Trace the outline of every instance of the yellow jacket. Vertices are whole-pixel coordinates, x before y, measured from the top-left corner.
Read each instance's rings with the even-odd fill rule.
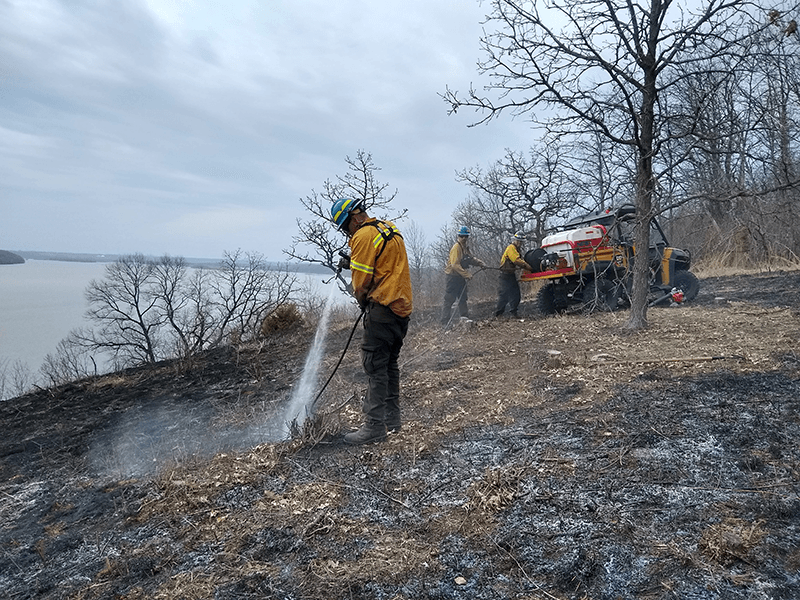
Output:
[[[460,265],[466,253],[466,242],[462,245],[460,241],[457,241],[450,250],[448,263],[445,268],[445,273],[449,275],[455,273],[464,278],[469,278],[469,273]]]
[[[515,273],[517,266],[522,267],[525,263],[520,254],[518,249],[514,243],[510,243],[507,247],[500,261],[500,270],[504,273]]]
[[[353,293],[361,306],[369,300],[388,307],[400,317],[410,316],[412,310],[412,291],[409,268],[405,244],[395,225],[389,221],[380,221],[371,217],[352,235],[349,241],[351,252],[350,264]]]

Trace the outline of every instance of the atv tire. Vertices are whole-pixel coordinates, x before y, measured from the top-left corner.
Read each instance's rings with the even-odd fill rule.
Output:
[[[698,294],[700,286],[698,278],[691,272],[687,270],[680,270],[675,273],[673,284],[673,287],[677,288],[683,291],[684,297],[683,302],[689,302],[695,299]]]
[[[540,313],[546,315],[556,314],[562,310],[556,303],[554,290],[555,286],[551,283],[542,287],[538,292],[536,301],[537,307]]]
[[[588,313],[595,312],[611,312],[619,309],[622,296],[622,286],[610,280],[603,278],[596,278],[587,284],[582,291],[582,307],[583,311]]]

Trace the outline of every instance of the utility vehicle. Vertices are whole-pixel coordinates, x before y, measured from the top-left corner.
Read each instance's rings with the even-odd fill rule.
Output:
[[[631,204],[624,204],[618,207],[587,214],[568,221],[559,231],[544,238],[540,247],[526,252],[523,259],[534,269],[531,273],[523,272],[520,281],[542,281],[546,284],[540,289],[537,298],[538,309],[545,314],[560,312],[575,304],[581,305],[586,311],[599,310],[609,311],[630,306],[633,261],[638,257],[634,247],[635,207]],[[657,219],[652,218],[650,233],[650,246],[647,254],[650,276],[650,287],[648,301],[651,306],[693,300],[699,292],[699,280],[690,270],[691,258],[689,251],[670,247]]]

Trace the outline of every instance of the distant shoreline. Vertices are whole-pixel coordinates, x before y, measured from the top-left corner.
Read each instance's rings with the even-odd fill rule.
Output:
[[[69,262],[94,263],[112,263],[125,255],[111,254],[101,254],[33,251],[15,251],[8,253],[20,256],[25,260],[43,260]],[[286,270],[293,272],[329,274],[329,270],[317,264],[294,263],[288,262],[268,262],[267,267],[271,270]],[[196,268],[218,268],[222,259],[200,258],[192,258],[182,257],[188,266]]]

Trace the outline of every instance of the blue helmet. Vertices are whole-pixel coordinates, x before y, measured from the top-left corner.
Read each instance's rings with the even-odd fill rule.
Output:
[[[333,222],[334,222],[339,230],[343,230],[352,210],[356,208],[363,208],[363,200],[357,200],[350,198],[343,198],[336,201],[331,208],[331,214]]]
[[[458,236],[465,236],[465,237],[470,235],[470,231],[469,227],[465,226],[461,226],[459,230],[458,231]]]

